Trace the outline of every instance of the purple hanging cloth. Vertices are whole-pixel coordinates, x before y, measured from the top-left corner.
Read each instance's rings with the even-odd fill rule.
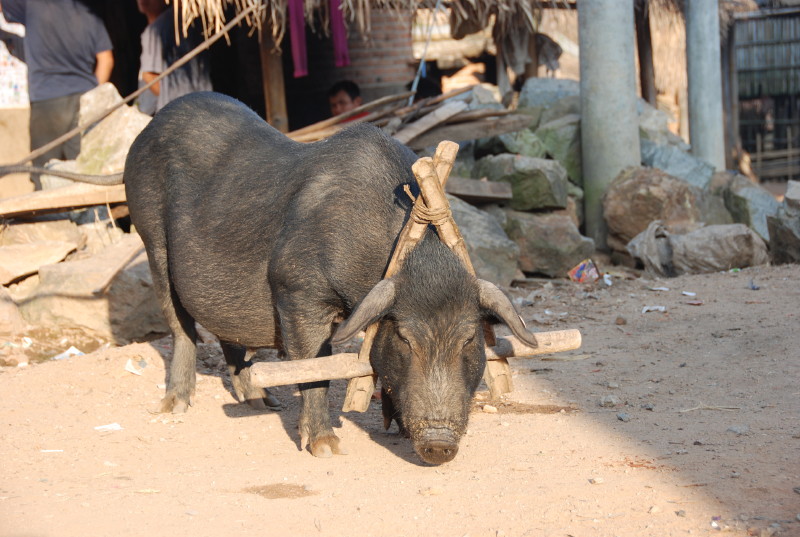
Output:
[[[308,73],[305,28],[304,11],[303,0],[288,0],[288,10],[290,30],[291,48],[294,67],[294,78],[305,77]]]
[[[343,13],[341,7],[341,0],[330,0],[330,20],[333,44],[335,63],[336,67],[342,67],[350,64],[349,52],[347,42],[346,27]]]

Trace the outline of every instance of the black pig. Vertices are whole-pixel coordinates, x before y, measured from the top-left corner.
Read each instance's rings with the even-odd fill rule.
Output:
[[[381,321],[370,359],[387,395],[383,405],[409,436],[422,460],[436,464],[452,460],[466,426],[470,400],[486,366],[481,321],[492,316],[505,322],[519,338],[536,345],[507,298],[496,286],[469,275],[454,254],[429,231],[393,279],[381,280],[391,253],[412,205],[402,186],[416,184],[410,169],[416,157],[409,149],[368,124],[353,126],[324,141],[308,144],[292,142],[239,102],[215,93],[195,93],[174,101],[158,113],[132,144],[123,174],[132,221],[146,246],[156,292],[174,337],[174,352],[162,411],[185,412],[195,389],[195,320],[219,337],[238,397],[258,407],[277,403],[267,390],[250,385],[246,352],[263,347],[283,348],[289,359],[304,359],[331,354],[331,340],[342,342],[375,321]],[[331,426],[327,400],[328,382],[300,384],[303,402],[300,420],[301,448],[308,444],[316,457],[343,452]],[[337,320],[349,316],[332,338]]]

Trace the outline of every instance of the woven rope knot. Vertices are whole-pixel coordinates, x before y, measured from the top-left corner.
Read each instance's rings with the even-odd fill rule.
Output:
[[[452,213],[449,207],[444,207],[437,209],[429,209],[422,200],[414,196],[410,189],[409,185],[404,185],[404,191],[413,202],[413,205],[410,217],[417,223],[430,223],[436,226],[441,226],[443,223],[452,218]]]

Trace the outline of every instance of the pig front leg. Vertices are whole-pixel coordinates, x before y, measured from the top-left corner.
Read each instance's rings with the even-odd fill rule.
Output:
[[[299,422],[300,442],[300,449],[308,447],[314,456],[325,458],[330,457],[334,454],[345,454],[346,452],[340,444],[340,440],[332,429],[327,395],[330,381],[299,384],[302,400],[302,408]],[[332,349],[329,341],[332,331],[331,326],[336,315],[332,311],[321,314],[315,319],[313,313],[301,310],[295,310],[279,304],[280,324],[286,355],[292,360],[305,359],[330,355]],[[293,315],[287,314],[287,310],[296,312],[304,311]]]

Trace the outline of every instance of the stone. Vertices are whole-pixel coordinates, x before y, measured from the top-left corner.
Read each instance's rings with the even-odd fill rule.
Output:
[[[623,251],[628,242],[646,229],[653,220],[661,220],[671,228],[692,228],[704,220],[698,201],[699,191],[683,181],[655,168],[629,167],[622,171],[619,176],[612,181],[603,199],[604,216],[608,227],[609,243],[614,249]]]
[[[637,108],[639,123],[640,139],[645,139],[660,145],[673,145],[686,153],[691,147],[669,129],[670,116],[665,112],[655,108],[642,99],[638,100]]]
[[[517,108],[519,112],[528,114],[536,118],[534,126],[538,124],[544,111],[555,103],[569,96],[580,97],[580,85],[578,81],[569,79],[559,79],[532,77],[526,80],[521,90]]]
[[[745,224],[756,232],[769,244],[770,236],[767,221],[767,217],[773,217],[777,215],[780,204],[770,192],[742,175],[735,175],[724,190],[723,195],[725,203],[735,222]]]
[[[0,284],[5,285],[35,273],[43,266],[63,260],[69,253],[75,250],[76,244],[72,242],[58,241],[39,241],[34,243],[9,245],[0,247]]]
[[[583,186],[582,175],[581,149],[580,115],[569,114],[553,121],[540,125],[535,133],[542,141],[549,155],[563,165],[572,182],[579,186]]]
[[[138,111],[136,107],[123,105],[108,116],[85,131],[81,137],[81,150],[76,160],[72,161],[51,160],[45,167],[66,171],[86,174],[101,175],[115,173],[123,171],[128,151],[134,140],[149,122],[151,117]],[[78,123],[82,124],[123,100],[112,83],[105,83],[82,95]],[[75,184],[71,180],[50,175],[41,175],[43,188],[48,189]]]
[[[113,224],[113,220],[107,220],[89,223],[78,226],[84,240],[85,246],[81,252],[90,255],[99,253],[106,248],[122,240],[125,235],[124,231]]]
[[[57,219],[32,222],[14,221],[0,228],[0,246],[16,244],[28,244],[43,241],[57,241],[73,243],[76,247],[83,242],[83,237],[77,225],[68,219]]]
[[[507,133],[491,137],[477,139],[475,149],[475,157],[480,158],[489,155],[498,155],[504,153],[510,153],[537,158],[545,158],[547,153],[546,149],[543,143],[534,132],[529,129],[523,129],[523,130],[511,133]]]
[[[486,212],[482,211],[459,199],[449,195],[448,196],[453,217],[464,239],[472,263],[478,277],[502,286],[509,286],[516,275],[519,249],[516,243],[509,239],[496,219]]]
[[[140,112],[135,107],[124,105],[83,133],[81,140],[81,151],[77,159],[77,165],[80,172],[90,174],[107,174],[123,171],[126,157],[131,144],[152,118]],[[112,83],[105,83],[82,95],[81,102],[80,121],[84,122],[123,100]]]
[[[773,264],[800,263],[800,204],[798,200],[800,193],[799,182],[790,181],[783,201],[780,205],[777,212],[774,216],[767,216],[767,222],[770,239],[770,258]]]
[[[787,183],[787,189],[784,198],[784,202],[787,208],[788,209],[800,213],[800,181],[789,180]]]
[[[539,124],[542,125],[559,119],[568,115],[580,115],[581,111],[580,99],[580,95],[570,95],[554,102],[542,111],[542,112]]]
[[[29,290],[24,303],[20,302],[20,312],[29,323],[78,328],[121,344],[169,332],[163,317],[152,286],[152,281],[146,255],[143,251],[116,274],[106,292],[101,294],[94,293],[118,267],[120,261],[140,239],[134,235],[128,235],[121,241],[107,248],[100,253],[87,259],[44,266],[39,271],[39,283],[34,290]]]
[[[0,334],[7,335],[13,335],[22,333],[26,331],[27,325],[18,308],[11,296],[8,290],[4,287],[0,285]]]
[[[559,163],[551,160],[516,155],[506,154],[485,157],[477,162],[475,168],[476,175],[487,178],[491,181],[503,181],[512,184],[512,199],[509,206],[516,210],[526,210],[560,208],[567,208],[567,186],[568,182],[566,172]]]
[[[684,274],[708,273],[764,264],[769,260],[765,243],[756,233],[743,224],[715,225],[703,227],[684,234],[675,234],[668,231],[661,221],[656,220],[649,225],[647,229],[630,241],[627,247],[631,255],[640,260],[651,275],[662,277],[672,277]]]
[[[509,238],[516,242],[520,249],[519,264],[521,270],[527,273],[541,274],[552,277],[565,277],[568,271],[580,262],[594,254],[595,247],[592,239],[581,236],[579,231],[569,216],[549,213],[528,213],[510,210],[506,210],[507,220],[505,228]]]
[[[642,163],[647,166],[657,168],[675,177],[682,179],[692,185],[701,189],[707,188],[715,171],[711,164],[695,157],[672,144],[655,143],[647,139],[641,139],[641,153]]]

